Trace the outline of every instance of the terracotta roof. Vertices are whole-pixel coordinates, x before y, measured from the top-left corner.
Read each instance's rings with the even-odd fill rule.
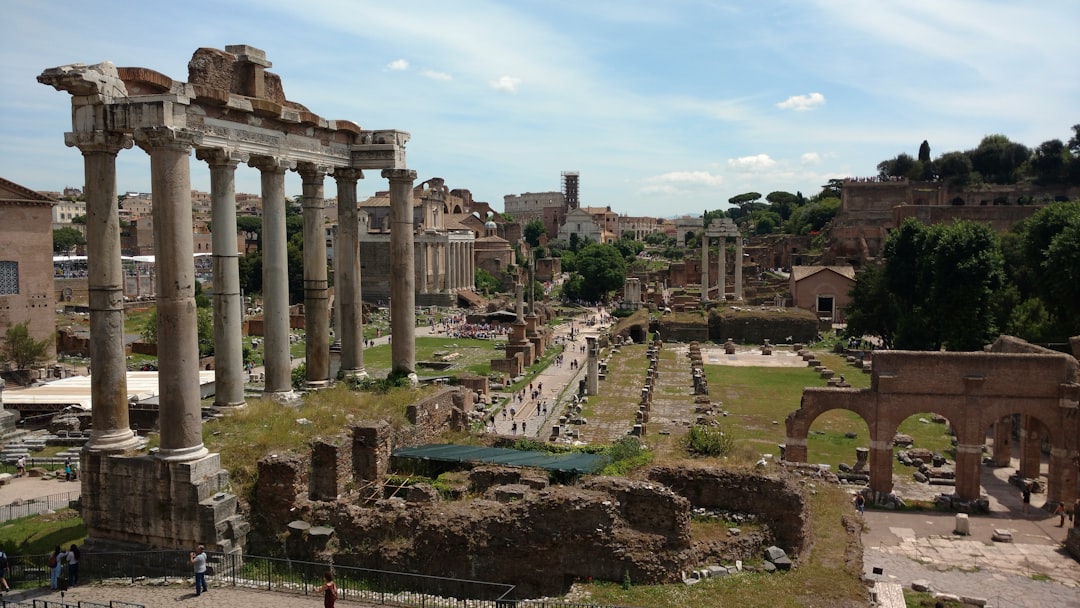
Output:
[[[853,267],[849,265],[842,266],[793,266],[791,275],[794,281],[799,281],[825,270],[828,270],[847,278],[851,280],[855,280],[855,272]]]
[[[0,200],[11,202],[47,204],[54,205],[57,201],[49,197],[44,195],[6,179],[0,177]]]

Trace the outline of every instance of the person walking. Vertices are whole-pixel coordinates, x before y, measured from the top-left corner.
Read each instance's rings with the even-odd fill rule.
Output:
[[[67,552],[68,574],[68,583],[70,587],[74,587],[78,583],[78,578],[80,551],[76,544],[72,544]]]
[[[319,590],[319,592],[323,593],[324,601],[324,608],[334,608],[338,593],[332,572],[328,570],[324,574],[325,583]]]
[[[195,595],[198,596],[203,592],[208,591],[206,580],[207,556],[203,545],[199,545],[196,551],[191,552],[190,557],[190,562],[193,566],[195,581]]]
[[[17,477],[22,477],[25,475],[26,459],[26,455],[21,455],[16,462],[17,473]]]
[[[1022,494],[1023,512],[1026,516],[1030,511],[1031,493],[1031,488],[1029,484],[1024,484],[1022,488]]]

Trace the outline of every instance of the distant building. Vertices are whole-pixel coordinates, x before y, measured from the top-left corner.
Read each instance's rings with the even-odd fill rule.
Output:
[[[826,318],[835,323],[844,323],[846,316],[846,309],[850,303],[851,298],[849,294],[855,283],[855,272],[852,266],[793,266],[789,281],[794,306],[814,312],[821,318]]]
[[[0,178],[0,244],[0,332],[12,324],[27,323],[30,335],[36,340],[48,340],[50,345],[48,355],[50,359],[55,357],[54,337],[55,331],[52,249],[52,210],[56,201],[8,180]]]
[[[571,236],[576,234],[579,242],[589,241],[596,243],[604,243],[605,230],[596,221],[593,215],[585,209],[580,208],[569,211],[557,235],[558,239],[570,242]]]

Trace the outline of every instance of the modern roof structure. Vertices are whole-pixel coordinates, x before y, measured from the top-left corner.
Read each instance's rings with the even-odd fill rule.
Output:
[[[503,448],[448,444],[429,444],[420,446],[401,448],[392,451],[392,457],[445,462],[478,463],[496,464],[509,466],[534,467],[554,471],[582,474],[597,472],[610,462],[606,456],[595,454],[576,453],[555,454],[539,451],[525,451]]]

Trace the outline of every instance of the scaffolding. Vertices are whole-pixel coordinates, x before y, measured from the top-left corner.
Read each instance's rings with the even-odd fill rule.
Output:
[[[562,179],[562,185],[566,208],[569,209],[576,209],[580,207],[579,190],[579,172],[575,171],[564,171],[561,173]]]

